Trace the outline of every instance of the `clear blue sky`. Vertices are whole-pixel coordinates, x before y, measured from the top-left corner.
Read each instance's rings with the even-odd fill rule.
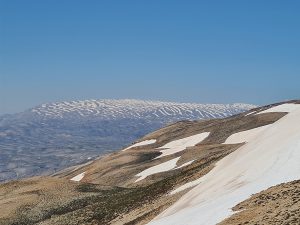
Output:
[[[300,1],[290,0],[281,1],[271,0],[237,0],[177,1],[173,0],[121,1],[36,0],[0,0],[0,113],[17,112],[44,102],[79,99],[118,98],[134,98],[206,103],[223,103],[242,102],[262,104],[288,99],[300,98]]]

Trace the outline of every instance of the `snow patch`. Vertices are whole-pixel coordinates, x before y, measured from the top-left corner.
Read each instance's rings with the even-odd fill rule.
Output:
[[[75,181],[78,182],[82,180],[84,178],[85,172],[84,172],[80,174],[79,174],[76,176],[70,179],[71,181]]]
[[[168,171],[176,167],[176,164],[180,157],[178,157],[173,159],[155,166],[149,168],[143,171],[136,175],[137,176],[141,176],[134,182],[137,182],[144,179],[148,176],[158,173]]]
[[[128,147],[121,151],[125,151],[131,148],[141,146],[148,145],[156,143],[156,139],[152,139],[150,140],[146,140],[135,144]]]
[[[201,142],[206,138],[209,136],[210,132],[205,132],[199,134],[193,135],[189,137],[188,137],[173,141],[170,142],[161,147],[160,147],[156,149],[161,149],[162,154],[156,158],[160,158],[166,156],[171,155],[184,150],[188,147],[192,147]]]

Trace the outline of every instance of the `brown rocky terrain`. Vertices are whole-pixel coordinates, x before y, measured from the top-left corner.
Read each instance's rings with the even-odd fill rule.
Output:
[[[295,181],[281,184],[270,188],[254,195],[249,199],[242,202],[232,209],[237,212],[229,218],[223,221],[220,225],[231,225],[246,224],[250,225],[254,224],[261,225],[265,224],[292,225],[296,225],[300,224],[300,179]]]

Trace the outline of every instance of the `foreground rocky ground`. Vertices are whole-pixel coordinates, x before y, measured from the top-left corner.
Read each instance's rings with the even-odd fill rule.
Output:
[[[296,225],[300,224],[300,179],[292,182],[281,184],[270,188],[266,190],[254,195],[249,199],[239,204],[232,209],[237,212],[232,216],[219,224],[221,225],[228,225],[249,224],[258,224],[260,225],[265,224],[292,225]]]

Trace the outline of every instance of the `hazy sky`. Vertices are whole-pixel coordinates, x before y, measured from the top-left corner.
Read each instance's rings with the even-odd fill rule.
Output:
[[[196,1],[180,0],[117,1],[39,0],[0,0],[0,113],[17,112],[44,102],[80,99],[121,98],[153,99],[186,102],[213,103],[223,103],[242,102],[259,104],[272,103],[280,100],[300,98],[300,1],[251,0],[218,0]]]

